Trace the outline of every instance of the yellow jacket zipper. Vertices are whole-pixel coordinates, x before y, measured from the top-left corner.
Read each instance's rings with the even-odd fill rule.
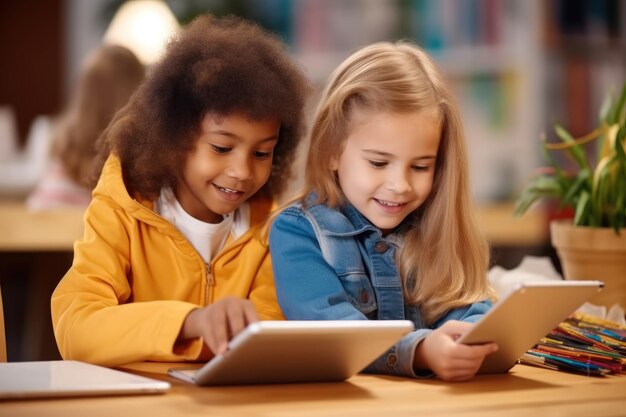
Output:
[[[212,289],[215,284],[215,281],[212,272],[212,268],[210,263],[205,263],[206,268],[205,285],[205,300],[204,305],[208,305],[211,301],[210,297]]]

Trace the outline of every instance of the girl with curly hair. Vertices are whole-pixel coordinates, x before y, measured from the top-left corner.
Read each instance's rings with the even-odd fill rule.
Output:
[[[217,19],[205,14],[197,18],[171,41],[161,61],[151,71],[127,106],[117,114],[99,141],[99,178],[86,214],[84,238],[75,244],[73,264],[52,295],[53,326],[62,357],[111,366],[138,361],[174,361],[205,360],[226,350],[227,342],[253,320],[284,318],[276,300],[268,248],[261,231],[272,204],[285,189],[295,151],[302,135],[304,102],[310,87],[299,68],[293,63],[283,43],[254,24],[234,17]]]

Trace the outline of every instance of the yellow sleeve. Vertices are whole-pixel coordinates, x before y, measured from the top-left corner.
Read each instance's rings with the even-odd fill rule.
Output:
[[[54,332],[61,355],[65,359],[74,359],[107,366],[113,366],[138,361],[179,361],[196,359],[200,354],[202,347],[202,339],[194,340],[184,346],[177,345],[174,353],[175,343],[185,318],[190,311],[198,306],[190,302],[167,300],[135,302],[129,281],[132,277],[130,261],[132,219],[107,199],[94,199],[86,212],[84,238],[75,244],[73,265],[60,282],[52,295],[51,306]]]
[[[255,278],[252,283],[249,297],[255,306],[261,320],[285,320],[285,316],[279,306],[276,294],[270,255],[268,250],[260,264],[260,266]]]

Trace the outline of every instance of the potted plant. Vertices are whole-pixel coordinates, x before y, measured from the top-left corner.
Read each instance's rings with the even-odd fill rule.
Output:
[[[520,195],[515,208],[516,215],[524,214],[536,201],[546,198],[556,200],[561,208],[570,207],[575,212],[572,220],[555,220],[550,223],[551,241],[557,252],[566,279],[597,279],[605,282],[605,289],[590,301],[610,308],[616,302],[626,309],[626,203],[626,82],[619,95],[608,94],[600,110],[600,122],[592,132],[579,138],[572,137],[560,124],[555,127],[555,132],[560,141],[551,144],[543,139],[542,152],[549,166],[541,170],[541,174],[533,178]],[[556,158],[555,152],[563,152],[569,159]]]

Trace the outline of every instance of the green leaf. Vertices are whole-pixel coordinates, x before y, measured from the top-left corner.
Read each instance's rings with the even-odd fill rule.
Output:
[[[599,114],[599,120],[607,123],[608,124],[610,123],[609,120],[612,116],[613,110],[613,94],[608,93],[604,98],[601,104]]]
[[[561,126],[558,123],[555,127],[555,131],[557,135],[562,141],[571,145],[567,150],[568,152],[577,163],[581,169],[589,169],[589,165],[587,161],[585,156],[583,147],[575,143],[574,138]]]
[[[615,182],[615,198],[614,227],[617,231],[621,228],[626,224],[626,165],[622,165],[620,170],[618,171],[617,176]]]
[[[612,184],[612,171],[616,165],[616,160],[614,156],[597,172],[597,176],[594,180],[594,187],[592,191],[592,204],[593,208],[592,215],[592,224],[596,226],[600,226],[604,225],[604,218],[611,216],[611,206],[610,202],[614,191],[614,184]]]
[[[616,105],[612,111],[609,115],[610,119],[608,124],[620,123],[622,115],[626,101],[626,83],[622,89],[621,93]]]
[[[584,191],[581,195],[575,210],[574,225],[584,225],[583,220],[589,205],[590,197],[588,192]]]
[[[580,191],[584,186],[588,184],[588,181],[591,174],[589,170],[582,170],[571,185],[568,188],[564,194],[563,199],[566,202],[572,202],[575,197]]]
[[[626,177],[619,176],[616,181],[616,190],[615,209],[613,215],[613,217],[610,222],[613,226],[614,230],[619,234],[620,230],[626,222]]]
[[[535,177],[522,192],[516,203],[514,210],[514,215],[519,216],[525,213],[533,203],[542,198],[558,198],[562,196],[562,188],[558,181],[555,177],[547,176]]]
[[[626,135],[626,126],[622,126],[618,131],[616,135],[615,148],[616,153],[619,160],[622,161],[626,161],[626,151],[624,150],[624,146]]]

